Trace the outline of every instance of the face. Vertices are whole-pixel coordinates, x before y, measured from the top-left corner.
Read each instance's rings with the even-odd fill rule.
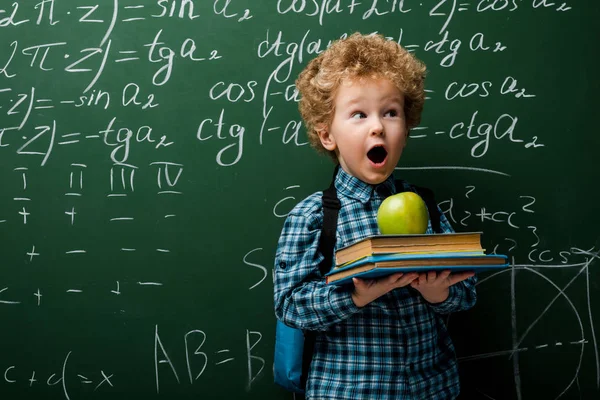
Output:
[[[404,112],[404,98],[400,91],[387,79],[343,80],[334,99],[335,109],[332,124],[328,127],[321,127],[318,131],[322,144],[327,150],[335,151],[341,167],[348,173],[369,184],[378,184],[386,180],[393,172],[399,160],[406,142],[408,132]]]

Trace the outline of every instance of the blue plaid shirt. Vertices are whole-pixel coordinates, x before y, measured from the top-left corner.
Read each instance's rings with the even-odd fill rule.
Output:
[[[276,317],[288,325],[300,329],[318,331],[316,346],[307,382],[306,397],[312,399],[453,399],[459,394],[459,378],[454,348],[441,315],[471,308],[476,302],[475,277],[451,286],[448,300],[434,305],[425,301],[417,291],[408,287],[396,289],[362,308],[356,307],[351,298],[352,287],[326,284],[319,270],[319,264],[323,257],[318,250],[323,214],[321,198],[323,192],[317,192],[300,202],[289,214],[282,229],[275,260],[275,281],[274,296]],[[393,177],[376,186],[367,184],[341,170],[334,180],[341,206],[338,217],[336,249],[353,243],[367,236],[379,233],[376,220],[377,209],[385,198],[396,192]],[[454,231],[442,213],[441,226],[445,233]],[[430,225],[427,233],[433,233]]]

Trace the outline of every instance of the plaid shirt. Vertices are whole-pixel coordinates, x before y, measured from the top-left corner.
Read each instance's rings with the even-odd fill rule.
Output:
[[[319,271],[319,263],[323,258],[318,249],[323,216],[321,199],[323,192],[317,192],[299,203],[289,214],[284,224],[275,258],[275,281],[274,296],[276,317],[288,325],[299,329],[319,331],[306,389],[306,397],[312,399],[453,399],[459,394],[459,378],[454,348],[441,315],[471,308],[476,300],[475,277],[451,286],[448,299],[441,303],[431,304],[424,300],[416,290],[406,287],[396,289],[360,309],[351,300],[352,287],[326,284]],[[367,236],[379,233],[376,220],[377,208],[386,197],[396,192],[393,177],[376,186],[367,184],[339,169],[335,184],[342,207],[339,212],[336,243],[336,249],[353,243]],[[442,213],[441,226],[445,233],[454,231]],[[432,233],[430,225],[427,233]]]

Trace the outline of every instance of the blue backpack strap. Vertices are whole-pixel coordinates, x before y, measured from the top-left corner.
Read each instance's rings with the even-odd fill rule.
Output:
[[[419,196],[423,199],[426,204],[429,213],[430,221],[433,232],[438,233],[443,233],[441,226],[441,214],[438,208],[433,191],[431,189],[414,185],[410,185]],[[399,193],[405,191],[405,185],[403,180],[395,179],[396,191]]]
[[[323,276],[330,271],[333,263],[334,251],[336,239],[336,232],[338,216],[341,206],[334,183],[339,169],[339,165],[337,165],[334,171],[333,177],[330,186],[324,191],[322,196],[323,220],[318,248],[320,253],[323,255],[323,259],[319,265],[319,270]],[[302,387],[305,387],[308,373],[313,356],[314,348],[316,341],[316,333],[312,331],[304,331],[304,343],[302,365],[302,374],[300,380]]]

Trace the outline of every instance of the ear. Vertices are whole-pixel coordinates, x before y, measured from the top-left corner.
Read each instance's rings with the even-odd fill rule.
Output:
[[[324,148],[329,151],[335,151],[337,147],[334,137],[329,132],[326,125],[321,125],[315,128],[315,129]]]

